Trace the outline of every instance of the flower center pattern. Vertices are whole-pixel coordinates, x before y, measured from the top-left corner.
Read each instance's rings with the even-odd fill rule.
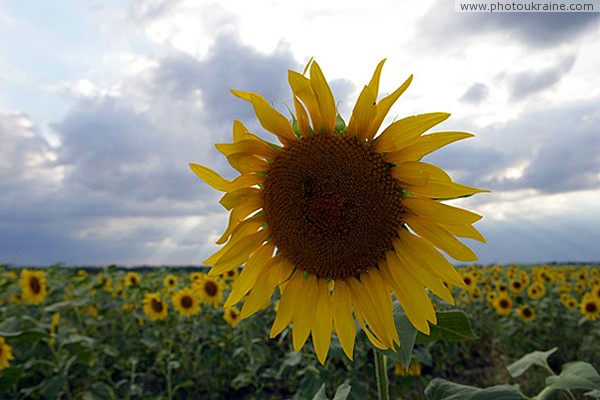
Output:
[[[264,188],[264,213],[274,241],[280,252],[298,268],[324,278],[343,279],[377,266],[392,245],[392,241],[403,223],[402,188],[390,172],[391,165],[385,161],[382,155],[371,150],[369,144],[346,136],[319,134],[300,139],[285,147],[272,162]]]

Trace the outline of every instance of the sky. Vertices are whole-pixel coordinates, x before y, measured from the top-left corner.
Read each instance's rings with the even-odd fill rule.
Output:
[[[600,262],[600,13],[457,13],[451,0],[305,1],[301,2],[228,0],[218,2],[175,0],[63,0],[56,2],[5,0],[0,3],[0,262],[16,265],[109,265],[197,265],[219,248],[214,243],[226,227],[228,214],[217,202],[222,194],[208,187],[189,170],[189,162],[207,165],[230,179],[236,175],[213,145],[231,141],[233,120],[241,120],[260,137],[275,140],[261,129],[249,104],[231,95],[230,89],[259,92],[284,115],[292,99],[286,76],[289,68],[300,72],[312,56],[319,63],[338,101],[340,113],[348,120],[355,100],[380,60],[387,57],[381,80],[380,94],[391,93],[412,73],[414,81],[390,112],[387,122],[410,115],[434,111],[452,112],[452,117],[431,131],[460,130],[474,133],[476,137],[455,143],[423,159],[446,169],[455,181],[492,192],[450,202],[485,216],[476,226],[488,240],[483,244],[465,239],[484,263]]]

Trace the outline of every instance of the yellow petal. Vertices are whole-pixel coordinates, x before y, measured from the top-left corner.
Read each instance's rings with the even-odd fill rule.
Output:
[[[275,135],[284,143],[291,141],[296,140],[295,135],[288,119],[273,108],[269,104],[261,95],[255,93],[232,90],[232,93],[237,96],[252,103],[255,113],[262,127]]]
[[[323,132],[329,134],[333,133],[336,121],[337,112],[333,95],[329,86],[320,68],[316,62],[313,62],[310,67],[310,81],[318,103],[322,121],[322,126],[314,128],[317,133]]]
[[[461,277],[451,263],[431,245],[421,238],[414,235],[405,229],[399,229],[399,240],[394,245],[398,252],[409,253],[417,260],[422,267],[429,269],[429,271],[447,283],[459,286],[464,288],[464,282]]]
[[[310,123],[307,112],[304,107],[300,102],[297,97],[294,96],[294,105],[296,113],[296,117],[298,122],[298,128],[302,136],[302,137],[306,137],[311,134],[310,127]]]
[[[250,219],[247,219],[244,224],[239,224],[233,231],[230,240],[220,249],[204,261],[202,262],[206,265],[212,266],[228,251],[235,246],[238,241],[247,236],[247,235],[256,231],[255,225],[251,223]],[[252,228],[255,231],[251,231]],[[255,217],[257,216],[253,216],[252,219]]]
[[[301,291],[303,282],[305,279],[302,271],[296,271],[285,285],[285,288],[281,290],[281,295],[277,312],[270,333],[270,338],[273,338],[282,332],[291,322],[297,304],[302,295]]]
[[[220,200],[220,204],[224,206],[228,211],[246,201],[253,201],[252,199],[262,199],[262,190],[257,188],[242,188],[237,190],[226,193]]]
[[[420,331],[429,334],[430,330],[428,320],[435,320],[435,312],[427,295],[424,289],[421,285],[414,286],[408,283],[413,283],[413,280],[407,281],[403,279],[398,279],[399,275],[392,273],[392,270],[399,270],[398,266],[401,262],[394,251],[389,251],[386,256],[386,260],[380,263],[380,269],[384,277],[390,285],[411,324]]]
[[[418,161],[424,156],[445,146],[458,140],[474,137],[472,134],[464,132],[438,132],[419,137],[408,146],[398,151],[394,151],[387,154],[384,157],[387,162],[394,163],[399,163],[405,161]]]
[[[292,337],[293,347],[295,351],[299,351],[306,341],[310,332],[313,322],[316,310],[317,298],[317,281],[315,275],[311,274],[304,280],[301,291],[304,295],[303,299],[296,306],[293,318],[293,333]]]
[[[376,310],[378,310],[380,314],[380,318],[384,325],[385,332],[377,333],[378,337],[387,337],[390,342],[395,342],[399,345],[400,343],[393,316],[393,305],[388,285],[384,281],[380,273],[377,269],[373,269],[367,274],[361,274],[361,282]],[[393,345],[389,347],[393,349]]]
[[[244,304],[240,313],[240,318],[245,319],[269,305],[275,288],[278,284],[288,277],[291,272],[290,266],[280,257],[276,256],[267,263],[262,271],[263,278],[257,280]]]
[[[431,113],[423,114],[407,117],[393,123],[384,130],[375,140],[374,150],[381,153],[398,151],[415,141],[420,135],[429,129],[447,119],[450,115],[449,113]]]
[[[459,237],[468,238],[473,239],[485,243],[485,239],[481,233],[477,229],[470,225],[464,224],[466,225],[452,225],[440,224],[452,234]]]
[[[238,120],[234,120],[233,131],[233,138],[234,142],[236,142],[242,140],[245,135],[249,133],[248,129],[245,126],[242,122]]]
[[[408,274],[410,274],[414,280],[419,282],[424,287],[429,289],[436,295],[451,304],[454,304],[453,296],[446,286],[444,286],[439,277],[420,265],[418,261],[408,252],[404,251],[395,246],[396,251],[396,255],[401,262],[395,266],[401,268],[394,268],[391,273],[396,274],[396,279],[401,279]],[[399,241],[395,240],[395,244]]]
[[[237,303],[251,290],[259,276],[262,269],[273,257],[273,252],[275,248],[275,244],[268,242],[256,250],[242,269],[239,277],[235,281],[233,288],[224,305],[224,307],[231,307]]]
[[[376,108],[375,104],[376,100],[376,95],[372,93],[368,86],[365,86],[362,91],[353,110],[348,126],[347,132],[350,137],[357,136],[360,140],[364,140],[370,136],[370,127],[376,115]]]
[[[426,184],[422,185],[405,184],[403,188],[415,194],[441,200],[446,199],[452,199],[460,197],[469,196],[478,193],[489,192],[489,190],[475,188],[449,181],[443,180],[430,179]]]
[[[364,284],[355,279],[347,279],[346,283],[350,291],[352,301],[355,311],[359,311],[360,314],[365,320],[379,340],[388,348],[393,348],[393,343],[386,333],[385,324],[383,315],[387,310],[378,309],[370,295],[364,287]]]
[[[474,252],[457,239],[444,228],[434,222],[421,217],[413,216],[405,213],[404,220],[414,232],[432,244],[445,252],[450,256],[457,260],[464,261],[476,261],[477,257]]]
[[[318,279],[317,284],[317,303],[315,316],[312,328],[312,339],[315,352],[321,364],[324,364],[330,345],[333,325],[332,316],[332,302],[328,286],[325,279]]]
[[[308,111],[314,128],[318,132],[318,127],[322,127],[323,125],[321,113],[317,99],[309,79],[294,71],[289,71],[288,76],[288,80],[293,92],[294,96],[298,98],[304,105]]]
[[[378,95],[379,91],[380,78],[382,70],[383,67],[386,60],[387,59],[382,59],[379,63],[376,68],[369,84],[367,85],[371,91],[376,96]]]
[[[353,351],[356,333],[356,325],[353,317],[352,316],[352,308],[350,300],[350,294],[348,289],[343,280],[336,280],[333,290],[332,297],[334,312],[333,316],[336,333],[343,350],[350,360],[353,360]]]
[[[383,121],[387,115],[392,106],[395,102],[404,92],[409,86],[412,81],[413,76],[411,75],[398,89],[388,96],[382,99],[377,103],[376,108],[376,115],[369,130],[370,134],[367,138],[370,142],[371,141],[379,129]]]
[[[227,229],[223,234],[216,242],[216,244],[223,244],[228,240],[238,226],[252,213],[262,207],[263,201],[259,198],[254,198],[242,203],[231,212]],[[248,219],[253,223],[254,232],[263,225],[265,221],[264,216],[260,215],[256,215],[261,219],[258,221],[252,220],[252,218]]]
[[[391,175],[405,185],[422,186],[426,184],[430,179],[429,170],[416,163],[403,163],[396,166],[391,169]]]
[[[218,260],[209,271],[209,276],[215,276],[229,271],[240,266],[242,264],[247,261],[251,254],[257,250],[260,246],[268,237],[270,233],[268,229],[263,229],[263,230],[247,236],[238,241],[226,252]]]
[[[245,138],[247,139],[239,140],[233,143],[228,143],[216,144],[215,147],[223,154],[227,156],[239,153],[260,156],[269,159],[274,159],[277,153],[270,145],[263,141]]]
[[[226,192],[231,190],[232,182],[227,180],[223,178],[214,171],[204,166],[196,164],[190,163],[189,165],[193,172],[201,179],[210,186],[217,190]]]
[[[242,174],[259,173],[264,173],[268,171],[271,165],[270,163],[250,154],[241,153],[228,156],[227,158],[231,166]]]
[[[472,212],[435,201],[428,198],[420,197],[406,197],[402,199],[402,204],[408,211],[435,221],[444,224],[458,225],[467,223],[471,224],[481,219],[481,216]]]

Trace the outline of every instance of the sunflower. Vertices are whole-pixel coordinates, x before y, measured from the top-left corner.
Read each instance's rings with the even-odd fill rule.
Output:
[[[414,377],[421,376],[422,371],[421,370],[421,364],[417,361],[411,361],[408,368],[406,368],[400,363],[395,363],[395,375],[401,377]]]
[[[493,305],[497,313],[504,316],[510,314],[513,305],[512,301],[510,297],[503,293],[500,293],[495,299]]]
[[[164,277],[163,284],[166,288],[170,289],[174,289],[176,287],[178,279],[174,275],[170,274]]]
[[[517,310],[516,309],[517,314],[522,321],[526,322],[530,322],[535,320],[536,318],[535,311],[531,306],[523,304],[524,305],[519,306]]]
[[[4,337],[0,336],[0,371],[4,370],[5,369],[9,366],[10,362],[10,361],[14,359],[14,357],[12,353],[12,347],[6,343]]]
[[[595,297],[595,298],[600,300],[600,284],[595,286],[594,286],[591,291],[591,292]]]
[[[525,287],[520,279],[513,279],[510,281],[510,285],[511,293],[515,296],[521,293],[525,288]]]
[[[203,276],[202,278],[198,279],[193,282],[192,287],[194,291],[199,297],[202,303],[210,304],[214,307],[220,307],[223,302],[223,295],[224,285],[219,278],[207,276]]]
[[[180,315],[185,316],[192,316],[198,314],[200,307],[200,302],[198,298],[193,290],[189,288],[185,288],[178,291],[173,295],[172,300],[173,305]]]
[[[528,294],[531,299],[538,299],[544,296],[545,292],[545,286],[543,282],[541,281],[535,281],[528,289]]]
[[[203,278],[205,274],[204,274],[200,272],[194,272],[190,274],[190,280],[192,283],[195,282],[195,281]]]
[[[261,126],[276,136],[282,145],[268,143],[252,133],[238,120],[233,124],[233,143],[215,145],[241,175],[232,181],[226,180],[209,168],[191,163],[190,168],[210,186],[225,193],[220,203],[231,212],[228,227],[216,243],[225,245],[203,263],[212,266],[209,275],[217,276],[245,264],[226,302],[226,307],[236,304],[247,295],[240,317],[245,318],[268,306],[276,288],[280,291],[280,305],[269,336],[275,337],[291,324],[293,347],[298,352],[311,334],[316,355],[322,364],[325,360],[334,330],[345,353],[352,360],[356,331],[354,317],[376,348],[393,348],[400,343],[393,319],[392,291],[411,322],[421,332],[430,333],[429,323],[436,324],[436,315],[425,288],[453,305],[454,301],[444,282],[464,287],[463,279],[438,249],[459,261],[476,261],[475,253],[455,237],[464,237],[484,241],[483,236],[472,226],[481,216],[437,201],[467,196],[486,191],[453,182],[447,173],[434,165],[420,161],[422,157],[450,143],[474,135],[457,131],[422,134],[449,117],[448,113],[427,113],[397,120],[377,135],[390,108],[411,83],[412,75],[394,92],[377,101],[384,59],[377,67],[371,81],[361,92],[347,125],[337,113],[335,98],[318,64],[314,61],[307,66],[308,75],[290,71],[288,76],[293,95],[292,123],[275,109],[259,94],[233,90],[234,95],[251,103]]]
[[[135,286],[139,285],[140,281],[140,278],[138,273],[134,272],[130,272],[126,274],[125,279],[125,283],[128,287]]]
[[[46,274],[42,271],[33,271],[25,269],[21,272],[21,276],[19,282],[22,292],[22,298],[25,302],[38,305],[41,304],[47,295],[46,278]]]
[[[468,290],[472,290],[476,287],[477,283],[477,281],[475,277],[472,273],[467,272],[462,274],[462,277],[464,284]]]
[[[145,314],[153,320],[163,320],[167,318],[168,312],[168,307],[166,303],[158,294],[154,293],[146,293],[143,302],[144,307],[143,308]]]
[[[240,317],[239,319],[240,314],[239,310],[235,307],[228,307],[230,308],[225,308],[223,316],[224,319],[230,326],[235,327],[238,323],[240,319]]]
[[[597,320],[600,316],[600,299],[596,298],[592,293],[586,293],[583,297],[580,304],[580,310],[581,314],[585,316],[589,320]]]

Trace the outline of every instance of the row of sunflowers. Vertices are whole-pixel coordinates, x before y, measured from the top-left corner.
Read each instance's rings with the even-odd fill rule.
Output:
[[[4,265],[0,270],[0,397],[80,398],[86,395],[99,398],[121,398],[163,396],[170,398],[221,398],[229,396],[245,398],[291,397],[304,398],[317,392],[323,381],[333,388],[346,381],[352,384],[351,398],[367,398],[374,395],[368,353],[374,351],[363,334],[357,340],[354,361],[348,360],[335,337],[326,364],[321,366],[310,347],[295,353],[287,330],[277,340],[269,340],[269,327],[278,303],[249,319],[241,321],[239,308],[224,306],[224,302],[238,276],[237,270],[217,277],[210,277],[201,269],[156,268],[144,270],[127,270],[114,267],[79,269],[52,267],[40,269],[14,269]],[[458,268],[466,287],[453,289],[456,305],[470,315],[474,329],[481,339],[466,343],[445,344],[435,343],[417,347],[409,368],[391,364],[389,371],[397,387],[414,385],[417,396],[431,377],[464,378],[468,369],[479,370],[482,364],[492,365],[491,359],[506,363],[536,347],[544,349],[560,345],[565,359],[587,359],[591,362],[600,362],[600,353],[592,344],[600,337],[600,269],[595,265],[473,266]],[[488,347],[494,341],[495,354],[486,354],[480,349]],[[436,307],[441,310],[447,304],[436,301]],[[521,341],[513,341],[516,332]]]

